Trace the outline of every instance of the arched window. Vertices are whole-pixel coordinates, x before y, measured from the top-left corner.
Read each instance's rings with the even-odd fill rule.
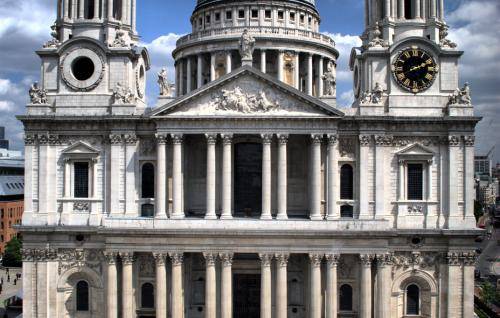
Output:
[[[342,205],[340,209],[341,214],[341,218],[353,218],[353,206],[349,205]]]
[[[353,168],[352,166],[348,164],[344,164],[341,168],[340,175],[341,182],[340,189],[340,198],[344,200],[352,200],[354,199],[353,182]]]
[[[142,167],[142,198],[154,198],[155,196],[155,169],[152,163],[145,163]]]
[[[79,311],[89,311],[89,286],[87,282],[85,281],[79,281],[76,286],[76,310]]]
[[[414,284],[407,286],[406,295],[406,314],[409,315],[419,315],[420,313],[420,290],[418,286]]]
[[[353,291],[351,286],[347,284],[345,284],[340,287],[339,299],[340,297],[339,305],[339,309],[342,311],[352,311],[352,301]]]
[[[84,13],[85,19],[92,19],[96,18],[94,16],[95,3],[94,0],[85,0],[84,5]]]
[[[150,204],[143,204],[141,207],[141,217],[144,217],[149,218],[154,217],[154,214],[155,210],[154,205]]]
[[[154,300],[154,286],[150,283],[146,283],[142,285],[141,290],[141,307],[144,308],[153,308],[155,307]]]

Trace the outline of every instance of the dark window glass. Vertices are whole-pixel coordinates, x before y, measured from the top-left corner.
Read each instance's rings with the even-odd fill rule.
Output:
[[[238,13],[238,17],[241,18],[245,18],[245,11],[243,10],[239,10]]]
[[[215,15],[215,21],[220,21],[220,12],[216,12]]]
[[[343,205],[340,210],[342,219],[343,218],[353,218],[353,206],[349,205]]]
[[[284,20],[284,12],[282,11],[278,11],[278,19],[282,20],[283,18]]]
[[[353,182],[353,170],[352,166],[348,164],[344,164],[341,168],[341,180],[340,191],[341,191],[340,195],[341,199],[348,200],[352,200],[354,199]]]
[[[346,284],[341,286],[340,291],[340,302],[339,306],[341,311],[352,311],[352,296],[353,294],[352,287]]]
[[[84,12],[86,20],[87,19],[93,19],[94,17],[94,0],[85,0],[85,12]]]
[[[404,2],[405,8],[404,6],[405,12],[405,18],[408,19],[413,19],[413,15],[412,14],[413,10],[412,9],[412,0],[405,0],[405,4]]]
[[[407,180],[408,194],[408,200],[423,200],[423,168],[422,164],[408,164],[408,176]]]
[[[74,163],[74,194],[75,198],[89,198],[89,163],[83,162]]]
[[[231,20],[232,18],[232,11],[226,11],[226,18],[227,20]]]
[[[272,18],[272,14],[271,10],[266,10],[265,13],[265,17],[266,19],[270,19]]]
[[[251,11],[252,17],[253,18],[258,18],[259,16],[259,11],[255,9]]]
[[[207,15],[205,21],[206,19],[206,23],[209,24],[211,23],[211,16],[209,15]]]
[[[142,198],[154,198],[155,196],[155,169],[152,163],[147,163],[143,165],[142,170]]]
[[[154,217],[154,211],[155,213],[154,205],[150,204],[143,204],[141,207],[141,217]]]
[[[122,16],[121,7],[122,9],[122,0],[113,0],[113,17],[118,20],[121,20]]]
[[[77,311],[89,311],[89,286],[87,282],[85,281],[79,281],[76,286],[76,307]]]
[[[290,12],[290,19],[293,24],[295,21],[295,17],[296,17],[294,12]]]
[[[420,291],[418,286],[414,285],[410,285],[407,289],[407,305],[406,314],[409,315],[419,315],[419,303]]]
[[[155,307],[154,300],[154,286],[150,283],[146,283],[142,285],[141,292],[141,307],[144,308],[153,308]]]

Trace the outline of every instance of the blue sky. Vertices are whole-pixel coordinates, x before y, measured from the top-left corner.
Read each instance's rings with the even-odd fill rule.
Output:
[[[495,159],[500,161],[500,73],[500,63],[496,61],[500,55],[500,0],[446,0],[446,19],[451,28],[449,38],[459,44],[459,49],[466,51],[460,63],[461,82],[469,81],[471,85],[476,114],[484,117],[477,130],[477,151],[483,153],[496,145]],[[54,22],[56,0],[0,0],[0,125],[5,126],[7,135],[12,141],[13,149],[22,149],[22,125],[15,119],[15,115],[24,113],[28,98],[27,91],[31,83],[39,78],[40,62],[34,51],[50,38],[50,25]],[[158,91],[155,74],[162,67],[166,65],[173,74],[173,61],[171,55],[178,37],[190,31],[189,18],[195,5],[195,0],[138,0],[138,28],[142,38],[142,44],[148,47],[151,54],[153,67],[148,76],[147,96],[150,106],[154,105]],[[341,107],[349,106],[352,98],[352,75],[347,66],[351,47],[359,45],[359,37],[363,28],[363,10],[364,0],[315,0],[322,19],[321,31],[333,37],[340,53],[338,76],[338,101]]]

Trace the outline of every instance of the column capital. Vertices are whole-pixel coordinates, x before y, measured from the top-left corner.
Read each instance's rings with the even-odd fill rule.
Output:
[[[336,134],[330,134],[327,136],[328,140],[328,145],[330,146],[334,146],[338,141],[338,135]]]
[[[374,135],[375,145],[380,146],[392,146],[394,141],[394,136],[390,135]]]
[[[451,147],[458,147],[460,144],[460,136],[456,135],[452,135],[448,136],[448,145]]]
[[[462,255],[464,266],[475,266],[477,263],[477,259],[478,259],[477,255],[475,251],[470,251],[472,252],[466,252],[462,254]]]
[[[360,254],[359,257],[360,257],[360,261],[363,266],[367,266],[367,267],[371,266],[371,265],[375,258],[375,255],[371,254]]]
[[[370,145],[372,141],[372,136],[370,135],[359,135],[359,141],[361,146],[370,146]]]
[[[120,134],[110,134],[109,137],[109,141],[111,145],[117,145],[122,143],[123,141],[123,136]]]
[[[118,256],[118,252],[112,251],[104,251],[103,254],[104,258],[108,265],[115,265]]]
[[[335,266],[337,266],[339,262],[340,258],[340,254],[326,254],[325,257],[328,265]]]
[[[165,265],[168,254],[166,253],[153,253],[153,256],[155,260],[157,266],[161,266]]]
[[[207,143],[210,145],[215,145],[217,141],[217,134],[205,134],[206,140],[207,138]]]
[[[273,255],[271,254],[263,253],[259,253],[259,257],[261,261],[261,265],[264,266],[270,266],[271,262],[273,258]]]
[[[283,145],[288,143],[289,135],[287,134],[278,134],[277,136],[279,144]]]
[[[226,145],[231,145],[233,141],[233,135],[231,134],[222,134],[221,136],[223,140],[223,143]]]
[[[475,136],[473,135],[469,135],[467,136],[463,136],[465,145],[467,147],[474,147],[475,143]]]
[[[168,134],[162,134],[159,133],[155,134],[155,137],[158,144],[163,144],[163,145],[167,143],[168,138]]]
[[[203,255],[207,266],[215,266],[215,264],[217,257],[217,253],[209,252],[203,252]]]
[[[323,135],[319,134],[312,134],[311,137],[312,142],[315,144],[321,144],[323,139]]]
[[[125,134],[123,137],[125,144],[130,145],[136,145],[138,141],[138,137],[134,134]]]
[[[323,258],[323,254],[320,254],[310,253],[309,256],[310,261],[312,266],[317,267],[319,267],[321,264]]]
[[[234,253],[219,253],[219,256],[222,262],[222,264],[225,268],[226,267],[232,266]]]
[[[389,253],[386,253],[382,254],[377,254],[376,257],[377,261],[377,265],[381,267],[388,266],[393,264],[393,255]]]
[[[185,255],[181,252],[171,252],[173,253],[169,253],[169,255],[171,259],[172,265],[174,265],[178,266],[183,264],[184,256]]]
[[[286,267],[288,262],[289,258],[290,255],[287,253],[277,253],[273,256],[276,258],[278,266],[282,267]]]
[[[262,140],[262,143],[265,144],[271,144],[273,136],[272,134],[262,134],[261,136]]]
[[[132,265],[134,262],[135,261],[134,252],[120,252],[119,254],[122,260],[122,263],[125,265]]]
[[[183,134],[171,134],[172,142],[174,144],[182,144],[183,142],[184,137]]]

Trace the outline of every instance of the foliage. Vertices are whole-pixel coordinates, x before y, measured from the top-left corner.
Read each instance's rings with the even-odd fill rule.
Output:
[[[22,241],[15,237],[15,238],[11,239],[6,245],[5,250],[2,261],[2,265],[5,267],[21,267],[22,265],[22,257],[21,255]]]
[[[484,215],[482,204],[478,201],[475,200],[474,203],[474,215],[476,219],[476,222],[478,222],[480,217]]]
[[[482,284],[481,289],[480,296],[481,298],[488,306],[496,302],[500,301],[500,293],[497,293],[496,289],[491,283],[487,282],[486,282]]]

